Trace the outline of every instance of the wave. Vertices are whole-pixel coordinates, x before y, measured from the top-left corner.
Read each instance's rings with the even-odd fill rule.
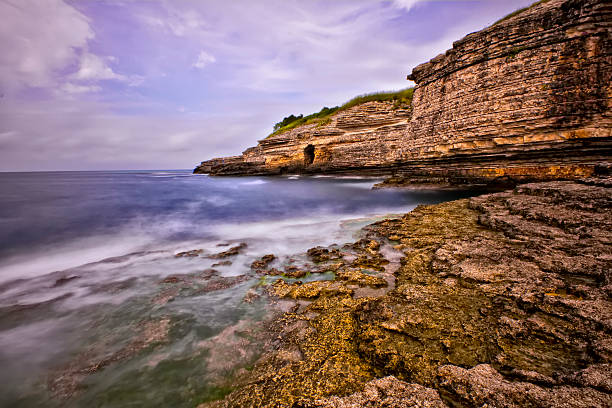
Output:
[[[262,180],[258,179],[260,180],[256,180],[245,182],[239,183],[242,185],[260,185],[269,183],[266,181]]]

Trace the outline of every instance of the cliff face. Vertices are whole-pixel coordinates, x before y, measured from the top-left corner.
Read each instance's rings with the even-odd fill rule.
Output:
[[[263,140],[240,156],[203,162],[195,171],[216,174],[277,174],[285,172],[332,172],[362,170],[375,170],[395,174],[395,181],[461,181],[510,177],[521,180],[583,177],[593,174],[596,163],[609,159],[612,148],[612,120],[610,113],[612,66],[612,4],[606,1],[590,0],[550,0],[536,5],[525,11],[454,43],[451,50],[415,68],[409,77],[416,85],[411,109],[393,109],[393,103],[371,102],[337,113],[326,126],[308,125]]]
[[[362,169],[367,168],[378,169],[383,165],[391,165],[406,133],[410,118],[410,109],[395,108],[393,102],[368,102],[348,109],[332,116],[327,124],[314,124],[304,125],[260,141],[257,146],[246,150],[241,156],[211,160],[203,163],[197,168],[196,172],[227,175],[258,174],[275,174],[297,172],[307,172],[311,173]]]
[[[587,164],[609,155],[611,130],[610,106],[612,65],[612,44],[610,34],[612,23],[612,6],[610,2],[591,0],[553,0],[535,6],[516,16],[456,42],[451,50],[415,68],[409,78],[417,83],[413,103],[413,116],[406,136],[410,141],[402,145],[401,159],[409,164],[407,174],[419,170],[410,164],[422,161],[433,166],[440,165],[439,172],[449,169],[460,175],[529,176],[540,178],[577,175],[582,176],[590,171]]]

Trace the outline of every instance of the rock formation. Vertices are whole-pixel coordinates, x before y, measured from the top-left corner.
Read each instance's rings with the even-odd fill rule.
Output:
[[[395,108],[393,102],[367,102],[333,115],[329,123],[324,125],[316,124],[303,125],[288,131],[261,140],[257,146],[246,150],[241,156],[237,156],[210,160],[203,163],[194,171],[216,175],[266,175],[286,173],[315,173],[370,169],[379,170],[382,165],[389,164],[386,158],[393,157],[399,147],[408,126],[411,114],[410,109]]]
[[[230,175],[372,171],[394,175],[392,182],[468,182],[497,180],[507,178],[518,181],[577,178],[595,174],[597,163],[608,160],[612,151],[612,120],[610,114],[610,99],[612,95],[612,3],[599,0],[548,0],[455,42],[452,49],[415,68],[409,78],[416,83],[412,106],[406,109],[396,107],[390,102],[369,102],[335,114],[328,123],[306,125],[266,138],[239,156],[204,161],[195,171],[215,175]]]
[[[421,206],[400,218],[384,220],[366,227],[364,239],[330,250],[339,257],[315,260],[311,271],[334,270],[335,280],[304,282],[279,280],[269,286],[270,294],[296,304],[269,328],[270,341],[253,369],[231,383],[237,388],[224,399],[201,407],[477,407],[609,407],[612,403],[612,277],[611,238],[612,179],[591,179],[578,182],[558,181],[520,185],[514,190],[430,206]]]

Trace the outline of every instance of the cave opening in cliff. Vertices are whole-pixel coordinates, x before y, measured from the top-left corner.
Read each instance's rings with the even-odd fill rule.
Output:
[[[315,149],[314,145],[310,144],[305,147],[304,152],[304,161],[305,165],[309,165],[313,163],[314,162],[315,154]]]

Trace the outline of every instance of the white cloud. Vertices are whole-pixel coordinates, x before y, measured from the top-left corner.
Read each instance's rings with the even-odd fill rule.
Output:
[[[9,170],[116,169],[175,168],[192,168],[209,156],[229,155],[247,147],[252,142],[243,140],[245,134],[267,123],[254,113],[234,113],[228,117],[214,116],[203,117],[176,112],[167,112],[154,117],[147,115],[124,115],[113,113],[114,105],[90,100],[76,100],[64,98],[60,100],[16,103],[9,105],[0,105],[0,171]],[[212,134],[224,137],[207,137]]]
[[[208,53],[205,51],[201,51],[196,61],[192,66],[199,69],[203,69],[204,68],[212,63],[216,62],[216,58],[212,55]]]
[[[68,94],[78,94],[101,91],[102,88],[100,86],[92,85],[80,85],[74,84],[69,82],[62,85],[61,90]]]
[[[0,84],[2,91],[18,89],[25,86],[36,87],[52,86],[56,81],[57,73],[78,59],[77,51],[86,46],[87,42],[94,37],[88,18],[61,0],[11,0],[0,1],[0,13],[2,20],[0,28]]]
[[[80,66],[77,72],[71,75],[71,78],[77,80],[95,81],[104,80],[111,80],[126,81],[127,79],[125,76],[115,73],[106,63],[102,58],[90,53],[84,53],[80,59]]]
[[[167,7],[166,9],[167,13],[161,17],[144,12],[139,16],[140,20],[150,26],[160,28],[169,32],[178,37],[182,37],[197,31],[205,27],[206,25],[204,20],[200,14],[193,10],[183,10],[179,8]]]
[[[413,8],[418,2],[422,1],[424,0],[390,0],[396,7],[404,9],[408,11],[409,10]]]

